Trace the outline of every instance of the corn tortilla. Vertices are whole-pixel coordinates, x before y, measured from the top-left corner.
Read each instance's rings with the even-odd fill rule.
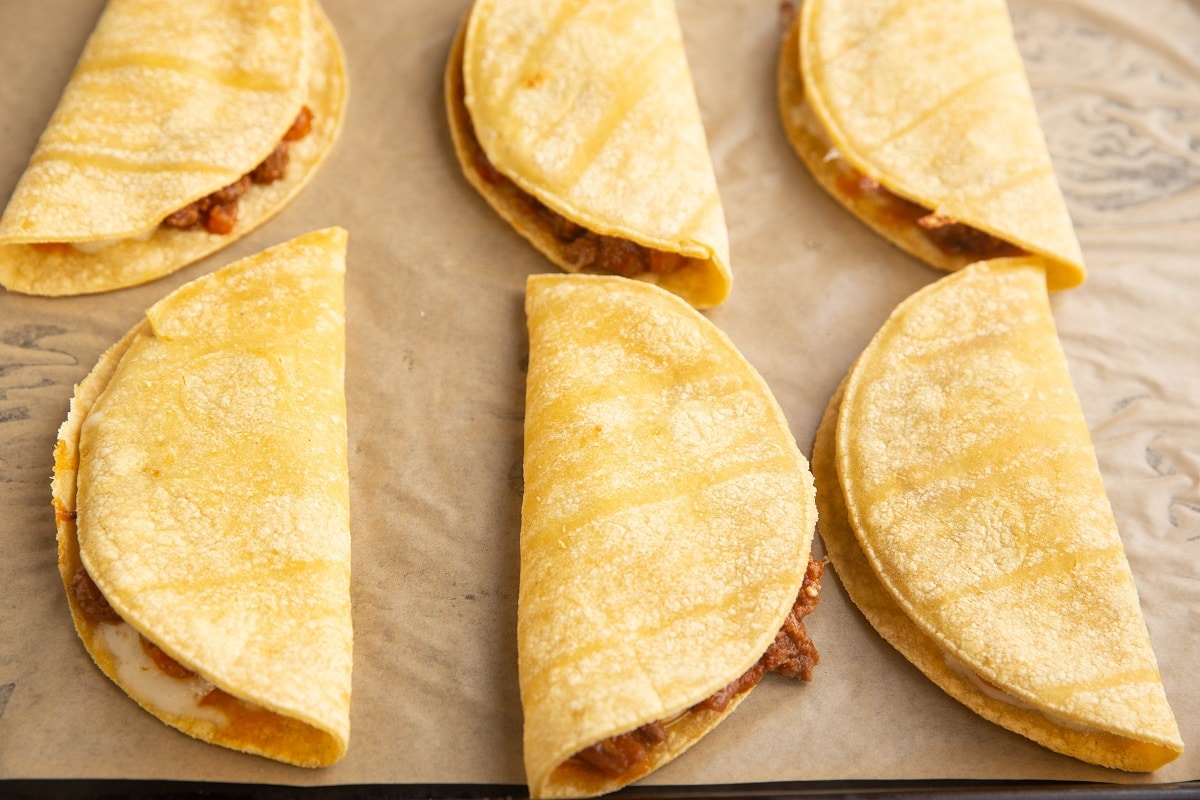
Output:
[[[926,288],[900,305],[861,356],[828,407],[812,450],[822,537],[828,555],[851,598],[879,633],[944,691],[985,718],[1051,749],[1093,764],[1133,771],[1151,771],[1177,757],[1184,749],[1165,693],[1089,435],[1052,319],[1041,266],[1035,258],[981,262]]]
[[[455,149],[465,176],[501,217],[559,267],[571,273],[579,269],[562,253],[563,246],[514,189],[533,197],[550,210],[598,234],[621,238],[651,249],[688,257],[687,266],[669,274],[644,273],[635,276],[673,291],[698,308],[714,307],[727,297],[732,282],[726,224],[674,5],[670,0],[634,0],[585,4],[556,0],[477,0],[458,31],[447,62],[445,96]],[[514,185],[503,187],[480,176],[477,159],[480,153]]]
[[[13,292],[59,296],[101,292],[143,283],[175,271],[237,240],[281,210],[309,182],[330,151],[342,127],[347,96],[346,60],[334,30],[316,0],[256,3],[209,0],[169,5],[131,0],[111,0],[92,34],[57,107],[0,221],[0,283]],[[256,184],[239,201],[238,222],[230,234],[210,234],[201,228],[181,230],[159,225],[166,216],[240,179],[273,151],[304,105],[314,113],[310,133],[289,145],[290,161],[285,177],[270,184]]]
[[[101,670],[150,713],[197,739],[303,766],[324,766],[340,759],[348,744],[352,636],[349,593],[350,563],[344,374],[344,230],[330,229],[297,238],[185,285],[147,310],[146,317],[105,354],[77,390],[56,444],[53,495],[59,539],[59,565],[78,634]],[[82,605],[71,584],[82,566],[121,621],[101,622]],[[170,677],[145,659],[142,637],[194,675]]]
[[[810,473],[767,386],[722,332],[676,296],[644,282],[609,276],[539,275],[528,279],[526,308],[531,336],[526,405],[518,639],[526,772],[532,797],[586,796],[614,790],[624,784],[575,768],[566,760],[587,746],[655,720],[667,720],[667,742],[652,749],[642,776],[679,755],[732,711],[736,701],[722,713],[692,707],[745,673],[772,643],[802,585],[816,517]]]
[[[869,226],[901,248],[937,268],[953,272],[981,257],[947,251],[931,243],[905,206],[911,203],[993,236],[1043,260],[1051,291],[1077,286],[1086,276],[1082,253],[1053,168],[1003,0],[949,0],[913,3],[902,0],[805,0],[782,41],[777,73],[777,89],[782,122],[794,148],[821,186]],[[901,202],[881,203],[877,192],[862,191],[854,174],[876,182]]]

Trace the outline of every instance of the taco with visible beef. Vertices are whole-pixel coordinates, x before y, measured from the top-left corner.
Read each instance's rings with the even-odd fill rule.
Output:
[[[307,184],[328,155],[341,128],[346,104],[347,76],[342,50],[332,26],[315,0],[237,2],[213,0],[168,4],[110,0],[86,45],[60,101],[0,219],[0,283],[10,291],[41,295],[73,295],[102,292],[146,282],[177,270],[233,242],[280,211]]]
[[[730,290],[728,233],[673,0],[622,0],[582,3],[559,0],[477,0],[463,21],[452,46],[445,74],[445,97],[454,144],[464,175],[499,215],[564,271],[622,275],[658,284],[703,309],[723,302]]]
[[[146,711],[196,739],[302,766],[325,766],[342,758],[348,744],[352,649],[347,449],[344,389],[344,230],[332,229],[300,237],[186,284],[150,308],[143,321],[104,354],[76,391],[56,444],[53,489],[61,575],[77,631],[98,667]]]
[[[767,671],[808,681],[819,657],[802,620],[817,604],[823,564],[809,555],[816,516],[810,472],[768,387],[722,332],[678,297],[645,282],[610,276],[536,275],[527,281],[529,339],[517,634],[527,780],[532,797],[590,796],[618,789],[678,757],[737,707]]]
[[[952,272],[978,260],[1028,255],[1043,262],[1051,291],[1079,285],[1086,276],[1081,251],[1052,164],[1003,0],[942,0],[932,3],[901,0],[805,0],[787,24],[777,67],[778,103],[783,125],[793,146],[820,185],[871,228],[907,252],[937,268]]]

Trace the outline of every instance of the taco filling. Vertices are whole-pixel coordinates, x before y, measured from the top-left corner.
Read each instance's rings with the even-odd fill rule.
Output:
[[[106,6],[0,219],[0,284],[10,291],[51,296],[90,294],[140,284],[175,271],[227,245],[270,219],[300,192],[327,158],[341,130],[348,95],[345,60],[337,34],[316,0],[197,0],[171,8],[129,0],[112,0]]]
[[[455,154],[466,180],[504,221],[558,267],[566,272],[617,275],[659,285],[699,308],[715,307],[727,297],[731,286],[727,228],[674,5],[666,0],[625,0],[603,4],[575,4],[552,0],[476,0],[458,28],[444,70],[444,98]]]
[[[875,224],[885,229],[922,236],[947,257],[977,260],[1026,255],[1025,251],[1016,245],[908,199],[891,191],[878,180],[855,168],[832,143],[827,132],[818,120],[805,95],[797,92],[785,112],[810,140],[810,145],[820,154],[821,167],[839,197],[849,201],[871,217]],[[799,22],[797,18],[788,34],[789,39],[783,58],[793,63]]]
[[[530,340],[525,419],[518,640],[518,666],[523,710],[526,772],[532,797],[581,797],[613,791],[677,758],[736,709],[767,671],[808,681],[819,657],[803,621],[818,603],[823,564],[809,555],[816,514],[808,468],[768,387],[727,337],[685,300],[645,281],[598,275],[533,275],[527,281],[526,308]]]
[[[313,112],[305,105],[272,153],[251,171],[232,183],[176,211],[164,218],[160,224],[164,227],[185,230],[201,227],[208,233],[226,235],[233,231],[238,219],[239,201],[255,185],[268,185],[286,177],[290,157],[288,144],[305,138],[312,129]],[[38,252],[54,252],[69,248],[85,254],[95,253],[122,240],[117,239],[86,242],[36,242],[29,245]],[[153,229],[140,237],[129,238],[145,240],[153,234]]]
[[[182,229],[191,229],[201,225],[207,232],[215,234],[229,234],[237,223],[238,199],[256,184],[267,185],[286,177],[289,160],[289,143],[303,139],[311,131],[313,116],[311,109],[304,106],[280,142],[268,157],[237,181],[190,204],[164,218],[161,224],[168,227]]]
[[[857,170],[831,145],[823,159],[834,173],[834,180],[843,196],[868,203],[880,225],[894,228],[909,227],[923,236],[933,245],[948,256],[959,256],[977,260],[1026,255],[1025,251],[1011,243],[922,206],[890,191],[878,181]]]
[[[810,556],[802,586],[794,606],[774,640],[758,662],[737,679],[699,703],[696,707],[720,712],[727,708],[731,699],[752,689],[767,672],[774,672],[786,678],[811,681],[813,668],[819,663],[819,653],[802,620],[815,609],[819,600],[820,583],[825,564]],[[632,731],[610,737],[580,751],[569,759],[569,763],[602,773],[608,777],[624,781],[638,777],[640,768],[649,763],[650,749],[667,741],[666,728],[683,716],[682,714],[671,718],[652,721]]]
[[[1086,278],[1082,255],[1048,149],[1030,87],[1004,4],[983,0],[938,3],[936,9],[893,0],[865,3],[842,0],[811,0],[789,14],[786,3],[776,79],[778,111],[791,144],[820,186],[876,233],[934,268],[953,272],[982,259],[1033,256],[1046,263],[1047,286],[1053,291],[1074,287]]]
[[[153,698],[158,707],[177,715],[206,720],[224,731],[236,726],[260,728],[288,726],[288,720],[260,706],[230,695],[173,658],[130,625],[114,610],[85,569],[81,566],[72,578],[68,591],[87,622],[98,630],[116,660],[116,669],[122,680],[136,685],[134,691],[143,697]]]
[[[458,93],[459,112],[462,116],[465,145],[470,153],[471,163],[479,178],[507,198],[531,224],[552,238],[562,260],[580,272],[617,275],[630,278],[646,274],[665,275],[677,272],[696,260],[674,253],[649,248],[624,238],[599,234],[559,214],[522,189],[491,163],[476,137],[469,110],[465,107],[460,63]]]
[[[1010,693],[983,677],[943,649],[942,652],[945,663],[953,673],[963,676],[984,696],[1024,711],[1035,713],[1045,718],[1048,723],[1084,734],[1099,735],[1105,733],[1099,728],[1079,723],[1030,703]]]
[[[186,284],[151,307],[143,319],[103,355],[76,390],[55,447],[53,494],[60,574],[76,632],[98,668],[144,709],[165,723],[200,740],[300,766],[320,767],[339,761],[348,747],[352,630],[349,602],[349,531],[344,388],[344,309],[345,231],[331,228],[294,239]],[[309,464],[306,470],[271,469],[298,461]]]

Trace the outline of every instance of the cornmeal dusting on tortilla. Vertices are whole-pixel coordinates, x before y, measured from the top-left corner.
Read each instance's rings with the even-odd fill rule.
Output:
[[[453,49],[447,71],[448,102],[457,149],[469,178],[474,166],[463,156],[468,124],[493,167],[554,212],[598,234],[626,239],[648,248],[698,259],[690,268],[666,276],[644,275],[702,308],[722,303],[730,289],[728,233],[674,3],[670,0],[623,0],[583,4],[566,0],[477,0]],[[546,252],[521,211],[498,203],[485,185],[476,185],[507,220]],[[463,102],[470,120],[454,120],[454,104]],[[462,99],[448,91],[461,71]]]
[[[1152,770],[1182,753],[1182,744],[1164,690],[1086,425],[1054,327],[1041,266],[1037,259],[983,261],[918,292],[899,306],[851,370],[842,396],[833,398],[814,447],[814,470],[819,488],[822,536],[835,567],[857,605],[888,640],[947,692],[987,718],[1055,750],[1093,763],[1130,770]],[[1007,702],[983,692],[955,663],[1011,699]]]
[[[196,738],[306,766],[328,765],[345,754],[348,739],[351,661],[349,500],[344,385],[344,230],[332,229],[302,236],[181,287],[148,310],[145,320],[104,356],[77,392],[57,444],[54,492],[62,573],[79,633],[99,666],[148,711]],[[200,698],[195,716],[156,706],[158,698],[140,692],[102,624],[82,613],[69,587],[82,566],[120,617],[180,665],[251,708],[218,696]],[[212,724],[214,709],[227,714],[226,724]]]
[[[335,32],[315,0],[258,3],[206,0],[166,6],[134,0],[112,0],[103,13],[0,221],[0,283],[11,291],[48,295],[71,295],[111,290],[159,278],[226,245],[269,219],[306,185],[331,149],[344,119],[347,84],[345,60]],[[258,185],[240,200],[237,227],[228,235],[160,227],[166,216],[236,181],[269,156],[305,104],[313,111],[311,133],[291,146],[287,176],[269,185]],[[87,245],[87,253],[69,244]]]
[[[909,2],[905,0],[805,0],[799,12],[798,62],[794,67],[804,83],[801,92],[839,157],[890,191],[943,216],[1002,239],[1043,258],[1051,289],[1069,288],[1085,279],[1082,255],[1050,158],[1004,0],[945,0],[941,2]],[[794,140],[800,127],[783,112]],[[791,72],[780,69],[781,82],[786,83]]]
[[[566,758],[601,739],[682,713],[744,673],[767,649],[795,600],[804,575],[816,516],[810,475],[771,392],[723,333],[679,298],[649,284],[617,277],[542,275],[529,278],[526,305],[530,330],[521,544],[522,571],[518,618],[521,693],[524,705],[526,770],[533,796],[593,794],[618,788],[598,778],[574,784],[554,771]],[[668,745],[652,757],[651,769],[676,756],[733,709],[724,712],[689,713],[668,725]]]

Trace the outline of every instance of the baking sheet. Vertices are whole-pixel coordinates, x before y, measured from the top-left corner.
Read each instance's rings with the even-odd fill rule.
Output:
[[[274,220],[212,257],[152,284],[93,297],[50,299],[0,295],[0,778],[122,778],[318,784],[523,784],[515,635],[525,335],[522,307],[525,276],[554,268],[497,218],[461,177],[449,141],[441,97],[444,57],[466,0],[325,0],[349,57],[351,103],[342,140],[310,187]],[[49,486],[55,430],[66,414],[72,386],[149,305],[184,282],[305,231],[336,224],[349,228],[347,397],[350,417],[355,663],[351,745],[345,761],[327,770],[305,771],[195,742],[144,713],[94,667],[73,630],[57,572]],[[798,685],[768,676],[737,712],[685,755],[644,782],[676,785],[947,778],[1161,782],[1200,780],[1200,696],[1192,680],[1200,662],[1200,365],[1200,284],[1195,277],[1200,227],[1200,7],[1184,0],[1144,0],[1135,6],[1092,0],[1012,0],[1012,14],[1052,153],[1091,273],[1085,286],[1053,298],[1055,315],[1135,576],[1168,693],[1189,752],[1152,776],[1134,776],[1082,765],[989,724],[944,696],[878,638],[848,602],[832,571],[809,627],[823,655],[813,684]],[[776,0],[679,0],[680,16],[729,225],[735,283],[728,303],[709,312],[772,386],[806,454],[826,402],[849,365],[898,301],[940,276],[883,242],[821,193],[792,152],[778,123],[773,84],[780,15]],[[0,196],[9,196],[102,6],[98,0],[0,1]]]

